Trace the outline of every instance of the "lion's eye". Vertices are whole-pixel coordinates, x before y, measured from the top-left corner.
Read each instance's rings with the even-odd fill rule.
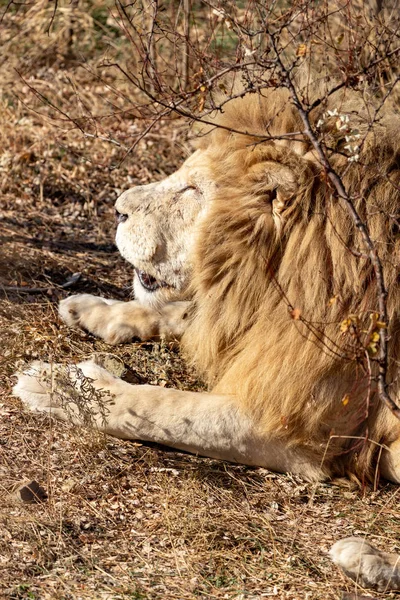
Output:
[[[124,222],[127,221],[128,217],[128,215],[123,213],[120,213],[116,208],[115,210],[115,214],[118,225],[119,224]]]
[[[183,193],[189,190],[195,190],[196,192],[197,188],[197,187],[193,185],[188,185],[186,186],[180,190],[180,193]]]

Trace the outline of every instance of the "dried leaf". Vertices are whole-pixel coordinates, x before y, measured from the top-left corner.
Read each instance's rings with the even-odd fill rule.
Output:
[[[378,344],[376,343],[370,343],[369,345],[368,343],[367,349],[368,353],[373,356],[378,352]]]
[[[307,52],[307,46],[304,44],[300,44],[297,49],[296,52],[296,56],[301,57],[306,56]]]
[[[351,320],[348,318],[344,320],[343,320],[340,326],[340,331],[343,332],[343,333],[348,331],[348,329],[351,324]]]
[[[347,394],[342,398],[342,402],[343,406],[346,406],[349,402],[350,398],[349,394]]]
[[[340,331],[344,333],[345,332],[347,332],[352,325],[357,326],[358,322],[358,318],[357,315],[350,315],[345,319],[343,320],[340,326]]]
[[[301,316],[301,310],[298,308],[294,308],[290,313],[293,320],[300,320]]]

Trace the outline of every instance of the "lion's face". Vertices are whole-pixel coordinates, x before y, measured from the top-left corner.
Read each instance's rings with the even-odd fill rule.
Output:
[[[296,192],[298,185],[295,174],[291,168],[282,164],[282,154],[287,154],[287,150],[281,150],[271,145],[260,151],[254,145],[251,152],[246,148],[226,153],[217,151],[212,147],[198,150],[186,160],[180,169],[162,181],[130,189],[123,193],[116,202],[118,225],[116,242],[122,256],[135,267],[133,286],[135,297],[141,304],[156,307],[171,301],[184,299],[192,271],[192,251],[196,241],[200,223],[208,214],[218,189],[226,199],[232,194],[237,196],[237,187],[240,183],[240,192],[247,200],[238,203],[238,208],[251,223],[254,218],[254,203],[258,205],[265,218],[271,222],[269,227],[265,226],[266,232],[281,231],[285,207]],[[221,242],[225,236],[221,234]]]
[[[116,236],[116,243],[123,257],[135,267],[134,284],[135,298],[143,304],[155,306],[183,297],[189,281],[191,269],[190,254],[194,241],[197,224],[206,210],[212,197],[213,186],[208,170],[205,152],[197,151],[186,161],[178,171],[162,181],[143,186],[139,186],[126,191],[117,199],[116,208],[119,223]]]

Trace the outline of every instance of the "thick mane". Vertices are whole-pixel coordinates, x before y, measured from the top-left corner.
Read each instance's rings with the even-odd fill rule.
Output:
[[[298,133],[302,127],[286,90],[274,90],[230,101],[215,119],[216,127],[203,137],[200,145],[208,153],[217,192],[199,234],[194,255],[193,288],[195,307],[193,319],[184,337],[184,347],[215,391],[236,394],[246,410],[254,415],[263,431],[279,434],[294,444],[306,446],[334,472],[343,473],[351,459],[351,469],[364,474],[369,468],[375,444],[345,442],[343,436],[367,436],[380,444],[389,442],[385,435],[392,417],[385,409],[379,410],[375,391],[369,389],[369,378],[355,355],[356,344],[350,332],[341,332],[340,323],[351,315],[360,315],[367,328],[370,316],[378,307],[374,274],[370,262],[358,254],[365,252],[361,239],[346,210],[331,188],[306,139]],[[400,210],[400,178],[398,144],[400,124],[396,114],[386,114],[370,128],[370,115],[355,93],[343,92],[334,96],[312,115],[313,122],[318,123],[327,146],[335,149],[331,157],[332,164],[341,176],[362,218],[366,221],[382,261],[389,295],[388,306],[390,321],[390,365],[391,395],[398,396],[397,363],[400,357],[400,291],[398,283],[400,248],[399,226]],[[341,114],[349,115],[352,128],[360,134],[359,161],[350,161],[343,148],[346,142],[336,123],[335,106]],[[243,131],[242,135],[228,130]]]

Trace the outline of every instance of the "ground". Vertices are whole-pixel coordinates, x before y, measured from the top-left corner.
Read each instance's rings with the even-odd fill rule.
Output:
[[[143,126],[128,113],[97,121],[87,136],[31,92],[34,87],[85,115],[87,106],[102,112],[97,80],[88,69],[79,71],[67,50],[55,59],[49,39],[42,31],[38,45],[33,27],[27,31],[11,10],[4,22],[9,37],[3,44],[9,60],[0,64],[0,77],[3,83],[0,106],[0,295],[0,477],[0,598],[48,600],[149,599],[257,599],[267,597],[310,600],[356,598],[356,587],[328,560],[327,551],[338,538],[358,534],[386,550],[399,550],[398,487],[383,482],[376,491],[346,482],[312,485],[286,475],[209,460],[151,445],[121,441],[28,412],[11,393],[14,372],[23,364],[37,358],[62,362],[77,361],[93,353],[111,352],[109,347],[85,332],[68,330],[57,317],[57,301],[71,293],[85,292],[129,300],[132,270],[119,256],[114,244],[113,204],[118,194],[129,187],[164,177],[180,163],[188,151],[184,122],[162,120],[125,156]],[[111,350],[128,367],[128,376],[137,381],[199,390],[203,385],[185,365],[176,348],[158,344],[130,343]],[[22,503],[17,491],[24,481],[37,480],[48,496],[40,502]],[[12,44],[24,37],[24,57],[16,57]],[[61,288],[75,272],[81,275],[68,289]],[[80,85],[81,95],[71,92],[71,83]],[[374,594],[375,598],[393,598],[391,594]],[[12,68],[16,59],[19,75]]]

